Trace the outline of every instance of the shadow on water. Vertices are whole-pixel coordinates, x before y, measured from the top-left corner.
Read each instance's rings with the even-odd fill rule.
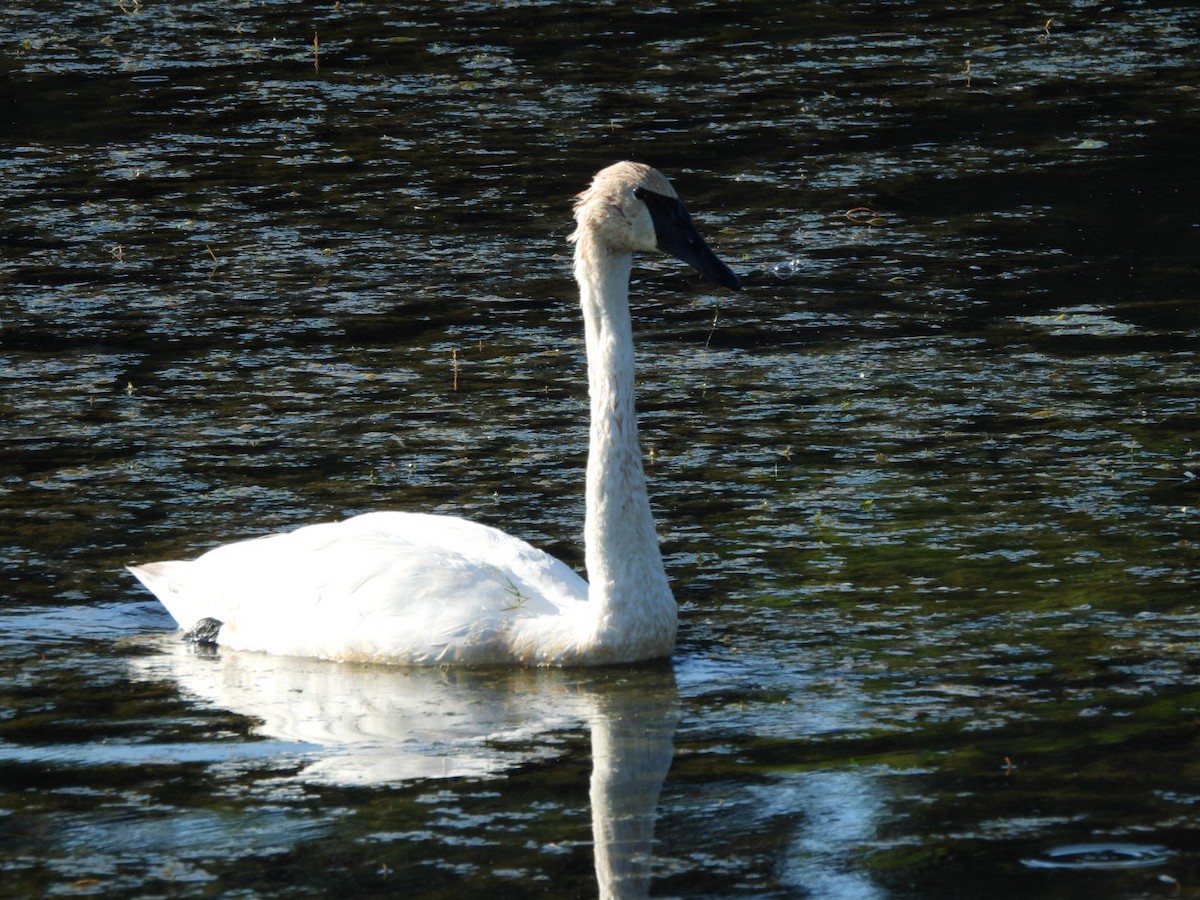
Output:
[[[0,505],[0,866],[13,896],[596,895],[868,898],[1197,896],[1198,496],[1194,140],[1200,91],[1195,5],[844,3],[644,4],[155,4],[24,3],[0,9]],[[662,545],[681,610],[681,645],[671,668],[590,673],[405,672],[182,651],[163,612],[139,597],[122,564],[195,554],[218,542],[381,507],[444,511],[498,524],[580,568],[579,530],[586,402],[569,257],[570,198],[596,168],[623,156],[649,160],[672,175],[710,241],[745,277],[746,291],[728,298],[664,259],[635,266],[641,427]]]

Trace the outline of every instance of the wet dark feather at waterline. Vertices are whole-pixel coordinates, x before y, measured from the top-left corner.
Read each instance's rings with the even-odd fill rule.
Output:
[[[182,640],[191,643],[217,645],[219,633],[224,623],[216,618],[206,617],[197,621],[195,625],[183,635]]]

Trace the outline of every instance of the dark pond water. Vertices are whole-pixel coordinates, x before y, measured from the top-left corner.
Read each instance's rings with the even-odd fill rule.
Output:
[[[1200,123],[1200,9],[1191,3],[613,3],[31,2],[0,7],[0,873],[9,896],[653,896],[875,898],[1200,897],[1200,491],[1196,137]],[[377,508],[435,509],[501,525],[578,565],[586,401],[579,324],[569,266],[570,198],[597,168],[626,157],[667,170],[716,248],[746,277],[742,294],[721,293],[669,259],[641,259],[635,274],[642,424],[665,557],[682,609],[681,644],[670,666],[610,672],[419,672],[184,651],[168,618],[121,569],[126,562],[191,555],[218,542]]]

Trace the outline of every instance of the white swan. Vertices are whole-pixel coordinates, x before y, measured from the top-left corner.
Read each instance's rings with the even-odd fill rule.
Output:
[[[628,293],[633,252],[660,249],[676,256],[718,284],[738,290],[740,279],[707,247],[665,176],[646,165],[623,161],[601,171],[577,198],[574,264],[585,324],[591,418],[586,484],[585,551],[590,585],[553,557],[496,529],[454,517],[396,512],[377,512],[217,547],[192,561],[169,561],[129,567],[194,640],[276,654],[406,664],[477,664],[575,665],[623,663],[669,656],[674,646],[678,614],[662,564],[644,478],[634,402],[634,355]]]

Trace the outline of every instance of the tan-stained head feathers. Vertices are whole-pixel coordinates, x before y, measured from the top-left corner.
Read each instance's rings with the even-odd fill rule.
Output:
[[[678,197],[667,178],[655,169],[642,163],[622,161],[607,167],[596,174],[587,190],[577,195],[574,213],[578,227],[569,239],[578,242],[586,232],[591,232],[600,243],[617,252],[649,251],[656,248],[654,225],[643,202],[634,195],[639,188],[672,198]]]

